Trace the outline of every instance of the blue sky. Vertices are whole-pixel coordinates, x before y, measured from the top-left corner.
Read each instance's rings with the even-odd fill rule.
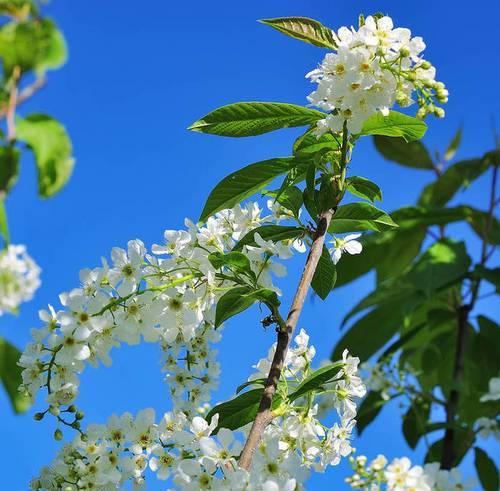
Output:
[[[129,239],[140,238],[148,245],[161,240],[164,228],[181,228],[185,216],[197,218],[210,189],[226,174],[246,164],[271,157],[288,155],[297,130],[288,130],[250,139],[226,139],[187,132],[187,125],[220,105],[241,100],[277,101],[304,104],[311,87],[303,75],[318,64],[324,51],[288,38],[256,22],[260,18],[295,15],[315,17],[333,28],[356,23],[359,12],[383,11],[391,15],[397,25],[408,27],[427,41],[426,57],[438,67],[438,78],[446,83],[451,93],[445,120],[430,120],[426,141],[431,148],[444,148],[459,125],[464,124],[464,139],[458,158],[474,157],[493,147],[491,119],[500,109],[497,21],[500,10],[497,2],[479,0],[473,5],[445,0],[425,8],[422,2],[291,0],[241,2],[192,0],[183,2],[152,0],[145,2],[88,0],[84,2],[55,0],[46,9],[58,22],[68,38],[70,61],[61,71],[49,74],[49,85],[21,110],[23,114],[44,110],[64,122],[73,139],[76,165],[71,183],[56,197],[43,203],[37,198],[34,165],[28,157],[22,161],[21,179],[7,202],[13,243],[25,243],[43,269],[42,286],[32,302],[22,306],[20,315],[0,318],[0,334],[21,347],[29,340],[29,329],[38,325],[37,311],[48,303],[57,304],[58,294],[77,286],[79,269],[96,266],[114,245],[124,246]],[[112,413],[152,406],[159,411],[168,409],[167,391],[159,371],[158,346],[144,345],[115,350],[113,367],[86,370],[78,403],[85,410],[87,422],[102,422]],[[2,444],[0,451],[3,489],[25,491],[30,478],[52,459],[59,445],[52,438],[52,421],[34,422],[31,414],[13,417],[4,395],[0,394]],[[227,325],[219,353],[223,371],[220,391],[214,399],[228,398],[250,372],[250,366],[266,353],[273,340],[272,331],[264,332],[258,323],[258,312],[254,310]],[[353,172],[375,180],[384,190],[383,207],[388,210],[414,202],[420,187],[432,177],[424,172],[401,168],[381,160],[368,139],[358,146],[352,165]],[[309,330],[320,359],[328,356],[339,335],[339,321],[356,299],[371,289],[374,279],[370,276],[334,292],[327,303],[308,303],[299,325]],[[393,405],[354,445],[371,457],[380,452],[392,457],[410,453],[400,434],[399,407]],[[310,481],[310,490],[343,489],[348,467],[342,466]],[[479,207],[486,207],[485,177],[455,201],[469,201]],[[301,264],[296,263],[283,287],[288,299]],[[487,314],[499,313],[498,305],[489,300],[480,305]],[[467,230],[458,227],[457,234],[471,241],[474,252],[479,246]],[[414,459],[418,462],[426,448],[419,446]],[[467,474],[473,473],[470,460],[463,465]],[[165,489],[154,482],[150,489]],[[499,449],[490,445],[490,454]]]

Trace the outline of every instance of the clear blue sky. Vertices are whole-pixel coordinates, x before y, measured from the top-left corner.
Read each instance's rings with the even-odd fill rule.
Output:
[[[6,316],[0,319],[0,334],[22,347],[29,339],[29,329],[38,325],[37,311],[49,302],[57,304],[58,294],[78,285],[78,270],[99,264],[101,256],[132,238],[141,238],[148,245],[161,240],[164,228],[181,228],[185,216],[197,218],[208,192],[226,174],[242,165],[270,157],[287,155],[297,131],[289,130],[250,139],[226,139],[186,132],[188,124],[218,106],[241,100],[268,100],[304,104],[311,87],[303,75],[318,64],[324,51],[288,38],[256,22],[260,18],[294,15],[314,16],[333,28],[356,23],[359,12],[384,11],[427,41],[427,57],[437,66],[439,79],[446,83],[451,93],[445,121],[430,120],[427,142],[432,148],[445,145],[461,123],[466,131],[459,158],[476,156],[492,148],[491,117],[500,114],[498,20],[500,9],[498,2],[479,0],[473,4],[448,0],[439,2],[287,0],[242,2],[194,0],[179,2],[161,0],[112,2],[99,0],[73,1],[53,0],[46,11],[55,17],[67,36],[70,49],[69,64],[49,77],[49,85],[21,111],[47,111],[65,123],[73,139],[77,164],[72,180],[60,195],[43,203],[36,196],[36,177],[29,157],[22,162],[21,179],[7,203],[13,243],[25,243],[43,269],[42,286],[33,302],[22,306],[19,317]],[[102,422],[112,413],[152,406],[159,411],[168,409],[167,391],[159,371],[159,350],[154,344],[115,350],[113,367],[85,371],[78,404],[86,411],[86,422]],[[34,422],[31,414],[13,417],[4,395],[0,393],[1,489],[24,491],[30,478],[52,459],[59,445],[52,438],[52,421]],[[251,364],[266,353],[273,340],[272,331],[265,333],[258,323],[258,313],[253,311],[227,325],[221,347],[222,387],[215,399],[227,398],[249,374]],[[368,140],[358,147],[351,168],[380,184],[384,192],[383,208],[390,210],[413,202],[419,189],[431,177],[425,173],[398,167],[380,159]],[[327,357],[339,334],[339,321],[355,300],[372,287],[373,277],[369,277],[334,292],[327,303],[309,303],[299,325],[308,329],[321,358]],[[400,436],[399,409],[394,405],[354,445],[372,457],[379,451],[393,458],[410,452]],[[347,468],[342,466],[309,482],[310,490],[343,489]],[[484,178],[457,201],[467,199],[479,207],[485,207]],[[284,291],[289,295],[297,273],[292,267]],[[498,305],[486,300],[482,305],[491,316]],[[419,447],[414,460],[418,461],[426,449]],[[469,232],[460,229],[456,232],[470,238]],[[469,460],[463,468],[472,473]],[[165,489],[155,483],[149,489]]]

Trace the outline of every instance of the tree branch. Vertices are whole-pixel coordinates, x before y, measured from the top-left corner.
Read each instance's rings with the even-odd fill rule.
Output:
[[[265,429],[273,419],[272,408],[272,403],[283,368],[288,349],[308,292],[317,266],[322,253],[326,235],[332,218],[342,195],[343,182],[341,182],[340,189],[336,196],[336,201],[331,209],[324,211],[320,214],[317,226],[313,237],[313,241],[286,321],[284,325],[280,323],[277,332],[277,345],[261,399],[258,411],[239,459],[239,467],[249,470],[254,453],[260,441]],[[341,166],[344,179],[347,160],[348,142],[348,130],[344,122],[341,156]]]
[[[19,92],[16,98],[17,99],[14,108],[16,108],[31,98],[32,96],[46,85],[46,78],[42,77],[37,79],[31,84],[27,86]],[[0,109],[0,119],[8,116],[10,104],[6,109]]]

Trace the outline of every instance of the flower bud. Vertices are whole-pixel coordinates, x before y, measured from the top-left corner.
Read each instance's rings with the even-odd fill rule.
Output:
[[[436,117],[440,118],[444,118],[445,114],[445,110],[444,109],[440,107],[436,107],[434,110],[434,113]]]
[[[84,413],[82,411],[78,411],[77,413],[76,411],[75,418],[78,420],[80,420],[84,418]]]
[[[49,411],[53,416],[57,416],[56,417],[60,415],[60,411],[59,407],[55,406],[51,406],[49,407]]]
[[[75,405],[71,405],[67,408],[67,412],[73,413],[77,410]]]
[[[57,441],[61,441],[63,437],[63,434],[61,430],[60,429],[56,429],[54,433],[54,439]]]
[[[44,417],[45,413],[41,412],[39,412],[34,414],[34,420],[39,421],[41,421]]]
[[[406,57],[410,56],[410,51],[408,47],[402,47],[399,51],[399,52],[402,57]]]
[[[71,427],[78,430],[79,428],[80,430],[81,425],[79,421],[74,421],[71,425]]]
[[[425,60],[425,62],[424,60],[420,66],[423,70],[427,70],[431,68],[432,66],[432,65],[429,61]]]
[[[416,75],[415,71],[410,71],[409,73],[408,71],[407,78],[408,80],[413,82],[414,81],[417,79],[417,75]]]
[[[418,111],[417,112],[416,117],[419,119],[423,119],[426,117],[427,113],[427,109],[424,107],[420,107]]]

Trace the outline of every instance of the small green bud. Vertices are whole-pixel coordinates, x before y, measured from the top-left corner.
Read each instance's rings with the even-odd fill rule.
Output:
[[[73,413],[77,410],[75,405],[71,405],[67,408],[67,412]]]
[[[76,429],[80,429],[81,425],[79,421],[75,421],[71,424],[72,428]]]
[[[427,70],[431,68],[432,66],[432,65],[429,61],[425,60],[427,61],[423,61],[423,62],[420,66],[421,69]]]
[[[60,415],[60,411],[59,407],[55,406],[51,406],[49,407],[49,411],[53,416],[57,416],[56,417]]]
[[[61,441],[63,437],[63,434],[61,430],[60,429],[56,429],[54,433],[54,439],[57,441]]]
[[[34,414],[34,420],[39,421],[41,421],[44,417],[45,413],[41,412],[39,412]]]
[[[426,117],[427,113],[427,109],[424,107],[420,107],[417,112],[416,117],[419,119],[423,119]]]
[[[436,91],[442,90],[446,88],[445,87],[444,83],[440,82],[434,82],[432,86]]]
[[[403,57],[407,57],[410,56],[410,50],[406,47],[402,47],[399,51],[401,56]]]
[[[444,118],[445,114],[445,110],[444,109],[440,107],[436,107],[434,110],[434,113],[436,117],[440,118]]]
[[[77,413],[76,411],[75,418],[78,420],[80,420],[84,418],[84,413],[82,411],[78,411]]]
[[[407,79],[410,81],[415,81],[417,77],[416,73],[413,71],[409,71],[407,75]]]
[[[80,435],[80,438],[82,442],[87,442],[88,440],[88,436],[84,433]]]

